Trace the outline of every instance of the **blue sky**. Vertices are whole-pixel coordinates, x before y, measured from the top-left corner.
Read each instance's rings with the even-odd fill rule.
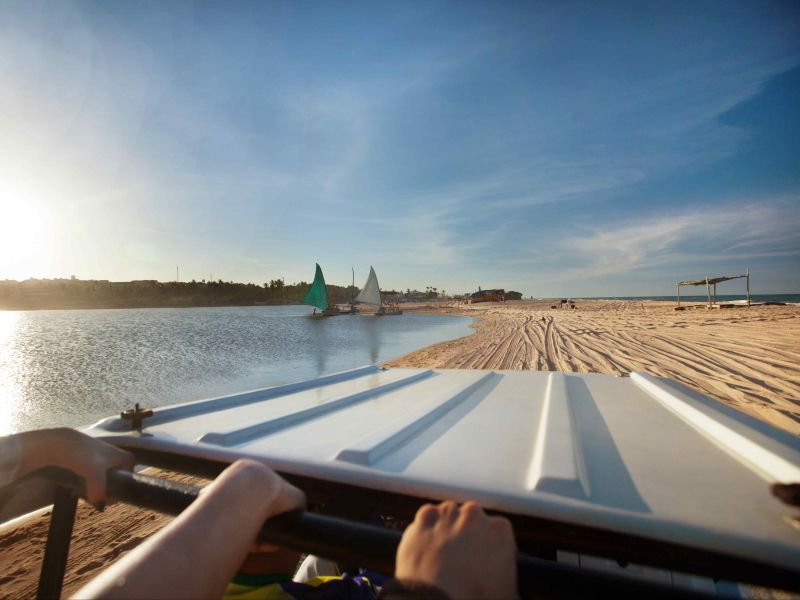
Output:
[[[2,0],[0,10],[0,224],[0,278],[74,276],[117,280],[172,279],[179,264],[182,279],[221,278],[234,281],[311,280],[318,261],[330,283],[349,283],[351,264],[360,285],[374,264],[383,288],[436,287],[454,292],[501,286],[535,296],[669,294],[675,280],[752,271],[755,293],[800,292],[800,7],[794,2],[544,3],[421,2],[43,3]]]

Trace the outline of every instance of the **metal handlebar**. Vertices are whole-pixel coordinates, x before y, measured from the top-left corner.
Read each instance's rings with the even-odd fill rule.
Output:
[[[394,572],[395,558],[401,535],[397,531],[303,511],[296,511],[274,517],[265,522],[258,536],[258,540],[298,551],[317,555],[346,564],[351,564],[389,575]],[[670,597],[711,598],[709,595],[615,575],[585,570],[549,561],[519,555],[517,559],[519,590],[522,598],[543,595],[550,597],[602,597],[606,596],[664,598]],[[108,473],[108,495],[121,501],[168,514],[179,514],[195,500],[200,490],[193,486],[125,471],[115,470]]]
[[[276,516],[266,521],[257,538],[261,541],[389,575],[394,572],[395,558],[401,535],[397,531],[305,511],[297,511]],[[518,587],[521,597],[576,598],[612,597],[685,598],[711,598],[716,597],[704,593],[576,567],[519,554],[517,558]],[[48,467],[31,475],[48,479],[56,485],[56,494],[37,596],[41,599],[59,598],[61,591],[78,495],[83,487],[81,479],[64,469]],[[198,497],[200,489],[194,486],[122,470],[108,471],[107,492],[109,498],[166,514],[178,515]],[[22,480],[10,486],[15,488]]]

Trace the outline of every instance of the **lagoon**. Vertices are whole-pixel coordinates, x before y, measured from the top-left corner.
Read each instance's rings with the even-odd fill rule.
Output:
[[[302,380],[394,358],[424,346],[470,334],[471,318],[410,313],[382,318],[366,315],[345,315],[323,319],[308,318],[312,309],[305,306],[271,306],[263,307],[18,311],[0,312],[0,434],[35,428],[60,425],[79,427],[133,406],[135,402],[150,408]]]

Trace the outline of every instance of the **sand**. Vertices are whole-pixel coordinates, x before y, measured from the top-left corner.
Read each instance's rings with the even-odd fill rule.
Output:
[[[118,503],[108,507],[101,513],[81,500],[76,516],[62,593],[63,598],[70,597],[120,556],[133,548],[166,525],[172,517]],[[0,528],[0,597],[7,600],[35,598],[50,518],[50,511],[40,514],[13,528]],[[165,477],[196,485],[203,485],[205,480],[148,468],[144,473],[158,477]]]
[[[673,311],[671,302],[578,302],[578,310],[551,310],[551,302],[516,302],[417,308],[422,310],[476,317],[474,335],[425,348],[391,361],[385,366],[491,369],[550,370],[623,374],[641,370],[675,379],[714,398],[790,432],[800,435],[800,306],[767,306],[708,311],[702,310]],[[82,504],[77,516],[64,588],[65,597],[74,592],[123,553],[130,550],[167,523],[169,518],[133,507],[114,505],[101,514]],[[31,598],[35,593],[49,518],[43,515],[15,528],[0,532],[0,598]]]
[[[578,302],[576,310],[551,309],[551,302],[486,303],[443,307],[435,311],[477,317],[474,335],[428,347],[386,363],[390,367],[546,370],[569,372],[622,374],[643,371],[677,380],[707,395],[794,434],[800,434],[800,306],[758,306],[711,310],[673,311],[674,303],[665,302],[593,301]]]

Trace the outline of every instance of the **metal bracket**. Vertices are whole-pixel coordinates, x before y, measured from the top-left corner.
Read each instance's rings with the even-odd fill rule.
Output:
[[[130,421],[131,429],[142,433],[143,420],[153,415],[153,409],[141,409],[139,403],[135,403],[134,409],[127,410],[120,413],[120,418],[126,421]]]

